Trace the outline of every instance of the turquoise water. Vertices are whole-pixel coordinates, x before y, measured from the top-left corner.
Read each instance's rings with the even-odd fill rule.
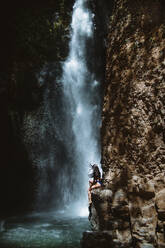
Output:
[[[43,213],[41,214],[36,214],[11,218],[7,220],[4,225],[4,230],[0,234],[0,248],[80,248],[80,241],[82,237],[83,232],[90,229],[89,224],[87,217],[77,217],[67,216],[63,213]]]

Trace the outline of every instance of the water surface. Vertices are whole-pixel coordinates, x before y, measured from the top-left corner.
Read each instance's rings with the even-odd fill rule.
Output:
[[[4,226],[4,230],[0,234],[0,248],[39,248],[37,247],[44,248],[80,248],[80,241],[82,237],[82,233],[88,229],[89,231],[89,223],[87,217],[77,217],[67,216],[63,213],[54,213],[48,214],[43,213],[41,214],[37,214],[15,217],[11,218],[6,221]]]

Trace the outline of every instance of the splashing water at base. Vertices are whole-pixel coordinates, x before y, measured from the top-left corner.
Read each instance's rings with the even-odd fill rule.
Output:
[[[80,240],[82,236],[82,232],[86,230],[89,226],[87,218],[79,217],[68,216],[63,212],[58,212],[54,213],[52,212],[50,213],[41,213],[25,216],[15,217],[7,220],[4,227],[4,231],[0,233],[0,247],[7,248],[80,248]]]

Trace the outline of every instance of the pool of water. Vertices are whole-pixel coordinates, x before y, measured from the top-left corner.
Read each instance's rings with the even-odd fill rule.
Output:
[[[0,248],[80,248],[80,241],[82,237],[82,233],[87,230],[90,230],[89,223],[87,217],[80,217],[68,216],[64,213],[44,213],[15,217],[9,219],[5,221],[4,228],[0,233]]]

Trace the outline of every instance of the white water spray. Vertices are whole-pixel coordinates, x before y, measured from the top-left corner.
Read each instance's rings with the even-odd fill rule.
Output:
[[[100,103],[97,101],[99,92],[98,87],[98,83],[90,72],[87,66],[87,60],[94,59],[88,57],[87,50],[87,41],[90,45],[93,37],[93,15],[86,5],[86,0],[77,0],[73,8],[73,13],[71,27],[72,28],[71,39],[69,46],[69,55],[63,66],[63,74],[62,78],[64,97],[64,107],[68,117],[67,122],[70,123],[66,129],[66,132],[72,133],[72,140],[68,140],[68,149],[72,150],[72,154],[74,161],[74,165],[70,165],[72,172],[74,175],[73,180],[70,182],[72,190],[64,189],[64,197],[72,202],[75,210],[76,209],[84,214],[83,210],[87,205],[88,172],[89,163],[100,163],[99,135],[100,115]],[[80,204],[81,210],[79,207]]]

